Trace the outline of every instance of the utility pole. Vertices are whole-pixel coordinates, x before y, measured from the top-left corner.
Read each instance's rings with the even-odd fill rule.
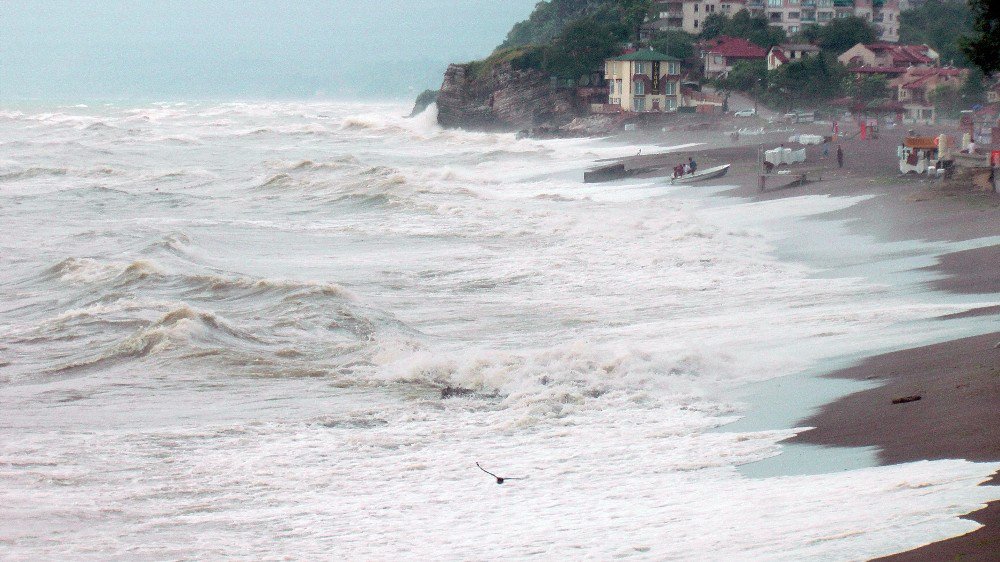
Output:
[[[761,78],[756,78],[756,83],[757,87],[755,88],[754,103],[754,116],[758,118],[758,99],[760,94]]]

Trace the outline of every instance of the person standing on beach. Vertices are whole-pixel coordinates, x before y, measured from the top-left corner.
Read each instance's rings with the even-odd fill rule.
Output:
[[[830,143],[829,139],[828,139],[824,137],[824,140],[822,146],[822,155],[823,159],[826,159],[829,155],[829,143]]]
[[[842,147],[842,145],[838,145],[836,156],[837,156],[838,166],[840,168],[842,168],[844,163],[844,153]]]

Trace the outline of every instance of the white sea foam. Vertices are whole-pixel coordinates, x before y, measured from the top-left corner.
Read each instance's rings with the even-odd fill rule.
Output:
[[[975,321],[927,322],[946,312],[996,303],[985,297],[943,299],[886,276],[873,280],[836,252],[821,253],[835,236],[810,217],[856,204],[857,198],[806,197],[748,204],[646,181],[584,186],[581,172],[600,158],[682,150],[692,145],[673,138],[640,147],[583,139],[539,140],[440,128],[433,107],[409,120],[396,105],[273,102],[85,108],[0,113],[0,137],[14,139],[1,163],[0,246],[8,265],[0,273],[0,408],[7,413],[0,441],[0,539],[17,560],[86,554],[101,558],[430,558],[444,554],[458,558],[859,559],[895,552],[971,530],[976,524],[958,517],[997,497],[996,488],[976,487],[997,465],[941,461],[783,478],[747,479],[735,467],[777,455],[792,429],[751,432],[712,431],[745,413],[731,392],[750,383],[818,367],[835,358],[964,334]],[[922,250],[868,242],[865,256],[886,272]],[[803,241],[795,257],[824,256],[817,264],[779,260],[791,235]],[[511,476],[530,476],[497,487],[474,462]]]

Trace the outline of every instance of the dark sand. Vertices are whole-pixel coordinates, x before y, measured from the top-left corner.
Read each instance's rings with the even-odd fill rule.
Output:
[[[882,463],[891,464],[927,459],[963,458],[974,461],[995,461],[1000,459],[1000,425],[996,424],[1000,403],[1000,332],[872,357],[855,366],[829,375],[833,377],[884,380],[884,386],[850,395],[824,407],[822,411],[799,423],[817,428],[792,438],[788,442],[840,446],[877,446]],[[995,502],[967,517],[985,525],[975,532],[879,560],[1000,560],[1000,502]],[[919,395],[921,400],[893,405],[893,399]],[[1000,483],[1000,477],[995,477],[992,483]]]
[[[889,464],[926,459],[960,458],[976,461],[1000,461],[1000,348],[1000,332],[996,332],[877,356],[827,376],[884,381],[883,386],[844,397],[824,407],[819,413],[795,425],[817,428],[794,437],[790,442],[838,446],[879,446],[881,462]],[[759,143],[769,149],[786,142],[791,133],[743,137],[734,145],[725,134],[746,122],[728,121],[717,130],[685,133],[687,142],[707,142],[706,146],[664,154],[645,155],[626,159],[627,167],[664,167],[645,176],[669,175],[672,166],[692,155],[702,168],[731,162],[730,174],[720,182],[740,186],[722,195],[761,200],[808,195],[856,196],[872,194],[872,198],[822,217],[848,221],[851,231],[887,241],[915,240],[958,241],[1000,235],[1000,195],[951,187],[926,179],[899,176],[895,149],[907,132],[902,128],[883,132],[878,140],[841,140],[845,155],[845,167],[838,169],[835,157],[837,143],[831,144],[830,157],[823,160],[820,146],[807,146],[807,162],[789,168],[824,169],[822,181],[785,187],[781,177],[768,177],[767,191],[759,192],[757,157]],[[939,263],[929,269],[945,276],[931,283],[930,289],[966,294],[1000,294],[1000,244],[988,247],[939,256]],[[972,533],[885,558],[889,560],[1000,560],[1000,501],[968,516],[986,526]],[[988,306],[940,317],[941,321],[977,316],[997,316],[1000,328],[1000,306]],[[795,128],[798,133],[829,134],[828,126],[808,125]],[[893,405],[893,399],[920,394],[921,400]],[[924,128],[916,134],[955,133]],[[1000,486],[1000,473],[991,482]]]

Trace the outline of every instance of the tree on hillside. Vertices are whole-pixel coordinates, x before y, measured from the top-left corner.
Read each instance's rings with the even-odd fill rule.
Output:
[[[559,77],[577,79],[600,67],[605,59],[616,54],[622,41],[627,38],[629,31],[624,25],[603,23],[594,17],[587,17],[575,21],[563,30],[544,50],[542,70]]]
[[[735,64],[733,68],[726,76],[716,79],[716,86],[721,90],[744,92],[757,92],[768,87],[768,74],[766,62],[762,60],[741,60]]]
[[[859,77],[849,77],[844,80],[842,89],[843,93],[857,101],[863,103],[868,103],[874,101],[891,97],[888,82],[885,76],[879,75],[866,75]]]
[[[769,73],[768,98],[778,105],[785,105],[801,103],[810,104],[831,99],[841,95],[841,88],[848,70],[831,55],[825,53],[785,64]]]
[[[533,44],[540,45],[548,42],[555,38],[570,23],[577,18],[590,15],[602,6],[618,4],[612,0],[551,0],[538,2],[529,18],[514,25],[503,42],[497,49]]]
[[[632,39],[638,42],[640,35],[640,29],[651,9],[652,0],[618,0],[619,21],[631,31],[632,35]]]
[[[942,84],[929,93],[930,100],[934,105],[939,116],[951,118],[956,118],[960,116],[961,110],[965,108],[959,89],[953,86]]]
[[[650,41],[650,46],[657,51],[685,60],[691,58],[694,53],[694,47],[695,37],[685,32],[678,30],[666,30],[668,31],[658,32]]]
[[[983,72],[977,68],[970,69],[969,75],[966,80],[960,88],[959,92],[967,107],[971,107],[976,105],[985,103],[987,100],[987,94],[986,81]]]
[[[815,24],[809,24],[801,27],[800,31],[790,39],[793,42],[799,43],[818,44],[820,40],[821,27]]]
[[[858,43],[874,43],[878,37],[878,32],[872,25],[862,18],[852,16],[852,17],[834,19],[833,21],[815,31],[819,46],[824,49],[840,54],[849,49]]]
[[[703,39],[711,39],[725,34],[726,27],[729,21],[727,17],[720,12],[715,12],[706,17],[702,24],[700,36]]]
[[[919,8],[905,11],[900,14],[899,34],[901,43],[910,44],[927,44],[939,53],[943,64],[953,63],[958,66],[968,66],[968,60],[959,43],[962,37],[971,33],[973,24],[973,15],[966,3],[938,0],[928,0]],[[996,48],[992,51],[984,51],[995,56]]]
[[[995,0],[969,0],[974,20],[974,35],[970,38],[963,41],[961,47],[964,54],[987,75],[1000,70],[1000,3]]]
[[[768,21],[762,16],[751,16],[747,10],[740,10],[731,19],[721,14],[711,14],[705,21],[706,26],[700,35],[701,39],[708,39],[723,35],[744,38],[764,48],[769,48],[786,40],[786,34],[782,28],[769,25]]]

